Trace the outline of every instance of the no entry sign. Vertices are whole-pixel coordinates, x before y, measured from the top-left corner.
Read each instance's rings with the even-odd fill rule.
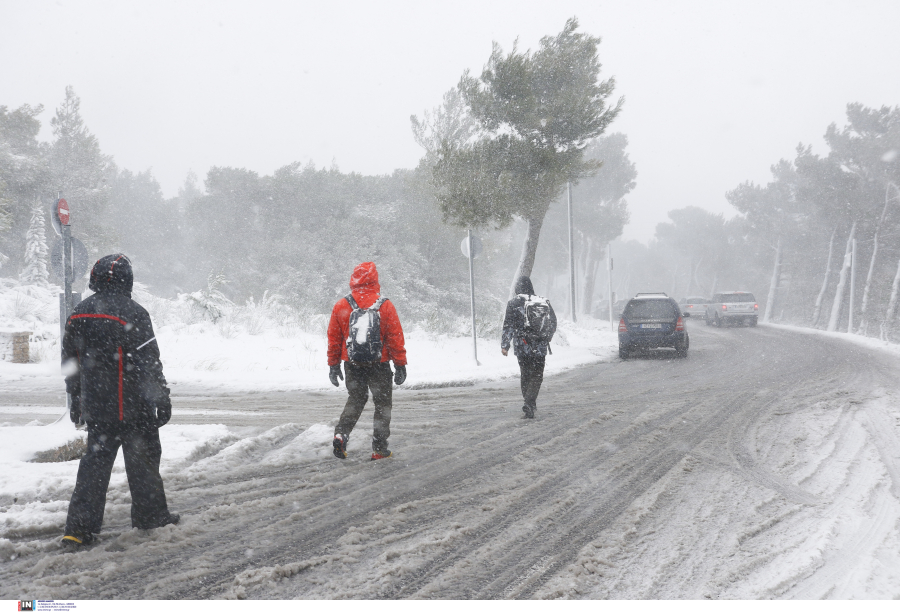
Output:
[[[68,204],[66,200],[61,197],[58,201],[58,214],[60,221],[62,225],[69,225],[70,212]]]

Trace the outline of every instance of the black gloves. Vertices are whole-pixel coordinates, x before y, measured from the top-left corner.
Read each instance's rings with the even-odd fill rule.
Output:
[[[80,423],[82,414],[80,404],[80,395],[70,395],[71,405],[69,411],[70,419],[76,426]]]
[[[156,412],[157,412],[156,421],[157,427],[162,427],[170,420],[172,411],[171,402],[168,402],[162,406],[158,406]]]
[[[394,382],[398,385],[402,385],[405,381],[407,377],[406,366],[404,365],[396,365],[394,375]]]
[[[337,387],[339,384],[338,380],[339,378],[343,381],[344,377],[341,371],[341,367],[339,364],[337,365],[330,366],[329,378],[332,384]]]

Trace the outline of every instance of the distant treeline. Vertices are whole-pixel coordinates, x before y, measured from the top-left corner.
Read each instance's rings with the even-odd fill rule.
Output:
[[[709,295],[717,290],[750,289],[756,293],[765,319],[846,331],[850,323],[851,266],[855,243],[855,272],[853,279],[853,332],[890,337],[896,324],[900,263],[900,108],[868,108],[856,103],[847,106],[847,124],[842,129],[832,123],[824,133],[829,152],[825,157],[813,154],[810,146],[798,145],[794,160],[782,160],[772,166],[773,181],[764,186],[744,182],[725,195],[740,214],[728,220],[696,207],[670,211],[671,222],[658,225],[655,240],[648,246],[631,243],[617,246],[617,283],[622,293],[651,288],[669,291],[676,295]]]

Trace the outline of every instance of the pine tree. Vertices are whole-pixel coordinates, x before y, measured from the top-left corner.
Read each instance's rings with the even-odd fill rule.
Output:
[[[48,284],[49,275],[48,268],[48,250],[46,240],[44,216],[43,208],[38,200],[33,207],[30,226],[26,237],[25,266],[20,276],[22,283],[44,285]]]

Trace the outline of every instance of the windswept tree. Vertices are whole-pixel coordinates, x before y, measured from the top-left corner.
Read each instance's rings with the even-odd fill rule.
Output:
[[[526,221],[528,229],[515,276],[531,274],[543,220],[551,203],[561,195],[567,182],[594,174],[601,164],[585,158],[584,151],[590,141],[603,133],[622,108],[622,98],[614,107],[606,104],[615,87],[614,78],[599,82],[600,64],[597,52],[600,39],[578,31],[578,20],[572,17],[558,35],[543,38],[537,51],[520,52],[516,46],[506,55],[497,43],[479,78],[465,71],[457,87],[458,94],[447,94],[443,109],[433,115],[431,125],[412,116],[413,130],[418,142],[427,149],[425,163],[431,167],[435,193],[446,221],[462,227],[506,227],[515,217]]]

